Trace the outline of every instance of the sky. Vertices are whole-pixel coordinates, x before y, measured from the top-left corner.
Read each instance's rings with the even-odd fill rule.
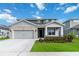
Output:
[[[79,4],[77,3],[0,3],[0,24],[7,25],[9,25],[14,23],[18,20],[16,19],[22,19],[20,20],[25,19],[29,19],[27,18],[31,19],[33,18],[34,19],[57,19],[57,20],[62,22],[70,19],[79,19]]]

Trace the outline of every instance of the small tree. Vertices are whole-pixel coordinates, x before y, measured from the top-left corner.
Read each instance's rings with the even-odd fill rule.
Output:
[[[64,35],[65,41],[72,42],[72,40],[76,38],[76,35],[72,32],[66,35]]]
[[[76,36],[74,32],[70,32],[68,35],[72,36],[74,40],[76,37]]]

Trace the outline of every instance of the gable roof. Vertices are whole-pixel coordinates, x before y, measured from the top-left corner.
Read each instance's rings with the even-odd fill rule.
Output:
[[[73,28],[79,28],[79,24],[72,27]]]
[[[79,24],[76,25],[72,27],[68,28],[66,29],[70,29],[79,28]]]
[[[63,22],[64,23],[69,22],[75,20],[79,20],[79,19],[70,19]]]
[[[26,20],[35,24],[38,24],[39,25],[48,23],[52,21],[56,21],[58,19],[24,19],[26,22]],[[20,21],[20,19],[16,19],[19,21]],[[39,21],[40,21],[40,22],[39,23]]]
[[[8,26],[5,25],[1,25],[0,23],[0,29],[9,30],[10,30]]]
[[[51,23],[56,23],[62,26],[64,26],[64,24],[62,24],[56,21],[52,22],[51,22],[44,24],[46,25],[53,24]]]
[[[17,24],[21,22],[26,22],[35,26],[37,26],[37,24],[35,24],[29,21],[25,20],[22,20],[18,21],[13,24],[8,27],[10,27]]]
[[[42,24],[37,24],[27,20],[20,20],[15,23],[9,26],[10,27],[17,24],[21,22],[26,22],[35,26],[45,26],[49,24],[56,23],[62,26],[64,25],[56,21],[51,21],[43,24],[41,23]]]
[[[28,18],[24,20],[58,20],[56,19],[49,19],[51,18],[45,19],[38,19],[32,18]],[[18,21],[22,19],[17,19]]]

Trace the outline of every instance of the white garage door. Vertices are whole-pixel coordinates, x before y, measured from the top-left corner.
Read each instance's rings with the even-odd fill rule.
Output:
[[[17,39],[33,39],[34,38],[34,34],[33,30],[15,30],[14,33],[14,38]]]

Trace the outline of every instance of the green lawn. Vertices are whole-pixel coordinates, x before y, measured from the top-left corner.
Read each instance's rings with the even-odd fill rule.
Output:
[[[53,42],[50,43],[46,42],[42,42],[36,41],[31,50],[33,52],[79,52],[79,39],[74,39],[73,42],[69,43],[51,43]]]
[[[0,37],[0,40],[5,40],[9,39],[9,37]]]

